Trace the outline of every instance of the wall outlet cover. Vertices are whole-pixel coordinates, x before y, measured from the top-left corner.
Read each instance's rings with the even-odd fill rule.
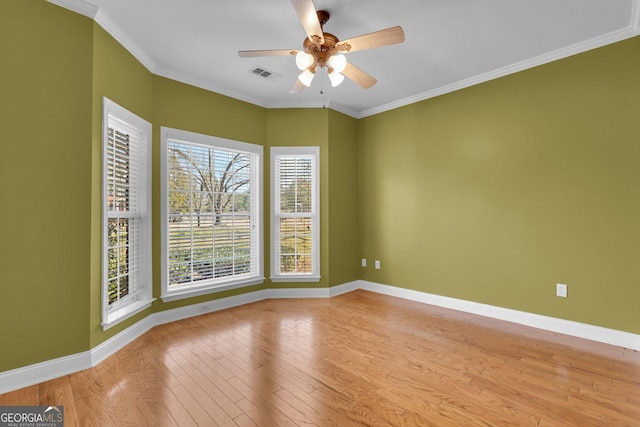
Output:
[[[560,297],[565,297],[565,299],[568,295],[568,286],[565,284],[560,284],[560,283],[556,285],[556,295]]]

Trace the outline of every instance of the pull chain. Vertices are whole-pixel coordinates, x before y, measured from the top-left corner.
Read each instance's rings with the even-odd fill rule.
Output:
[[[323,109],[326,109],[326,100],[324,96],[324,67],[322,67],[321,71],[322,71],[320,75],[321,81],[320,95],[323,97]]]

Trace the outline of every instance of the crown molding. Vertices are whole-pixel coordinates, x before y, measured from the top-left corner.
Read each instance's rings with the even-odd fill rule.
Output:
[[[325,99],[321,99],[298,101],[293,99],[290,101],[273,101],[266,103],[266,108],[273,109],[300,108],[328,108],[330,104],[330,100]]]
[[[265,108],[329,108],[358,119],[363,118],[412,104],[479,84],[545,64],[640,35],[640,0],[632,0],[629,27],[564,48],[459,81],[366,110],[358,111],[326,100],[272,102],[262,99],[253,98],[227,89],[212,82],[194,78],[184,73],[160,66],[101,10],[95,6],[82,0],[46,0],[52,3],[93,19],[137,59],[151,72],[157,75],[188,84],[226,96]]]
[[[166,67],[159,66],[144,50],[103,11],[93,5],[82,0],[46,0],[51,3],[91,18],[97,23],[151,72],[156,75],[214,92],[218,94],[265,108],[273,109],[284,108],[330,108],[347,115],[357,118],[358,112],[342,105],[323,100],[316,100],[303,103],[297,102],[269,102],[261,99],[250,97],[237,92],[231,91],[224,87],[205,80],[197,79],[191,76]]]
[[[46,0],[51,3],[72,11],[90,18],[94,19],[99,9],[94,5],[86,2],[82,0]]]
[[[111,19],[107,14],[97,7],[82,0],[46,0],[49,2],[69,10],[86,16],[92,19],[97,23],[115,39],[152,73],[157,69],[157,65],[153,59],[116,24]]]
[[[158,66],[154,60],[125,32],[105,13],[101,10],[98,10],[94,19],[98,24],[127,50],[152,73],[156,73]]]
[[[210,81],[195,78],[185,73],[179,72],[173,69],[166,67],[158,67],[153,73],[161,77],[163,77],[216,93],[220,95],[225,96],[259,106],[264,108],[268,108],[266,101],[260,99],[247,96],[227,89]]]
[[[632,5],[631,24],[631,28],[637,33],[635,34],[640,34],[640,0],[633,0]]]
[[[632,21],[629,27],[570,46],[513,64],[485,73],[409,97],[360,112],[356,118],[363,118],[412,104],[492,80],[565,58],[634,37],[640,34],[638,27],[640,20],[640,0],[634,0]]]
[[[359,112],[356,110],[348,107],[342,104],[331,102],[329,106],[331,109],[351,117],[355,118],[359,118]]]

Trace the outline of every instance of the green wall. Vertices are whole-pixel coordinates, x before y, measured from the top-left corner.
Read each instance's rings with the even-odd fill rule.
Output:
[[[160,280],[161,276],[160,251],[161,246],[160,221],[160,127],[162,126],[194,132],[265,146],[266,110],[256,106],[224,96],[158,76],[154,76],[154,104],[153,195],[153,206],[154,220],[152,241],[154,264],[153,272],[154,278],[154,296],[159,297],[161,290]],[[265,285],[257,285],[251,287],[232,290],[165,303],[158,299],[155,304],[155,312],[262,289]]]
[[[102,122],[103,114],[102,107],[103,97],[106,97],[149,122],[153,122],[153,75],[124,48],[97,24],[93,22],[93,49],[92,53],[93,65],[92,87],[93,91],[91,110],[93,119],[92,126],[91,234],[91,295],[90,299],[91,315],[89,326],[91,347],[95,346],[150,314],[150,309],[142,312],[105,331],[101,328],[102,246],[102,201],[101,196],[102,186]],[[156,165],[152,165],[154,171]]]
[[[358,170],[357,166],[358,152],[358,120],[329,109],[329,121],[328,126],[329,136],[328,171],[328,192],[327,203],[330,222],[328,251],[324,254],[323,260],[329,260],[330,271],[329,276],[329,286],[335,286],[358,280],[360,276],[359,261],[358,230],[359,213],[358,202]]]
[[[357,218],[358,212],[357,159],[357,120],[329,109],[267,109],[267,146],[320,146],[320,225],[321,279],[319,283],[269,283],[271,288],[294,287],[330,287],[357,280],[359,276],[358,265],[358,234]],[[269,183],[270,163],[270,154],[267,150],[265,154],[265,182]],[[268,278],[269,249],[267,246],[265,258]],[[268,241],[270,230],[266,215],[266,239]],[[269,200],[265,199],[265,212],[269,212]],[[271,193],[266,188],[265,198]]]
[[[2,236],[0,240],[0,349],[0,372],[88,350],[154,312],[268,287],[333,286],[362,279],[638,333],[640,330],[636,259],[640,234],[637,160],[640,100],[637,78],[639,38],[630,40],[430,100],[360,120],[326,109],[267,109],[153,75],[92,20],[41,0],[6,0],[0,3],[0,50],[6,65],[0,68],[0,188]],[[320,284],[273,284],[267,279],[263,285],[167,303],[158,299],[150,309],[104,332],[100,326],[101,224],[101,143],[102,95],[153,123],[153,252],[154,296],[160,296],[159,127],[166,126],[264,145],[265,151],[265,243],[269,236],[269,147],[281,145],[316,145],[321,147],[321,280]],[[569,283],[569,299],[554,297],[555,282]],[[269,246],[265,244],[265,277],[269,276]],[[373,259],[382,260],[382,270],[373,270]],[[360,257],[368,258],[368,268],[359,267]]]
[[[92,21],[43,1],[4,0],[0,5],[0,51],[2,55],[0,75],[0,221],[2,232],[0,245],[0,371],[88,350],[90,242],[91,115],[92,37]]]
[[[0,353],[0,372],[89,350],[152,313],[269,287],[328,286],[357,278],[346,266],[358,257],[357,238],[340,248],[340,257],[329,258],[330,228],[344,229],[343,217],[355,225],[357,212],[357,184],[344,189],[343,194],[354,192],[348,204],[350,215],[329,217],[329,173],[353,177],[356,168],[342,169],[344,165],[357,165],[356,120],[325,109],[269,110],[152,74],[123,47],[92,20],[42,0],[33,1],[11,0],[0,3],[0,42],[5,61],[13,67],[0,67],[1,94],[0,126],[0,197],[8,208],[0,209],[0,221],[4,225],[0,248],[0,271],[4,272],[0,291],[0,348],[12,350]],[[269,277],[269,145],[321,145],[321,273],[323,278],[320,284],[271,284],[268,279],[261,285],[166,303],[160,300],[160,125],[258,144],[264,146],[265,258],[265,277]],[[153,124],[152,194],[154,295],[157,299],[152,307],[105,331],[101,328],[101,234],[102,100],[105,96]],[[338,141],[343,154],[330,166],[329,148]],[[315,133],[300,140],[309,122],[315,123]],[[329,280],[331,264],[336,266],[336,274]],[[336,242],[347,237],[334,233]]]
[[[328,118],[329,110],[323,109],[274,109],[268,110],[267,139],[269,146],[320,146],[320,250],[321,254],[320,267],[321,280],[317,283],[271,283],[270,286],[274,288],[299,287],[329,287],[328,245],[329,241],[329,219],[328,210],[329,194],[328,190],[329,174],[329,151]],[[265,207],[266,239],[270,236],[269,216],[270,192],[265,191]],[[265,153],[265,181],[269,183],[270,165],[270,153],[268,148]],[[267,246],[265,254],[265,270],[268,278],[270,271],[270,252]]]
[[[640,38],[636,38],[362,120],[360,124],[359,162],[360,218],[360,249],[364,257],[381,260],[382,269],[365,268],[361,278],[381,283],[636,333],[640,333],[640,292],[638,260],[640,236],[640,143],[640,88],[638,81]],[[569,284],[569,298],[555,297],[555,283]]]

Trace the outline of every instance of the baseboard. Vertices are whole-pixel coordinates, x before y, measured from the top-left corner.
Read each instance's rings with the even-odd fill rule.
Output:
[[[327,298],[355,290],[360,286],[358,281],[328,288],[290,288],[262,290],[164,311],[152,314],[88,351],[50,360],[0,373],[0,394],[15,390],[87,369],[97,365],[148,331],[155,326],[207,313],[230,308],[267,299],[284,298]]]
[[[356,281],[350,282],[340,285],[328,288],[330,293],[330,296],[333,297],[356,290],[361,288],[362,284],[362,281],[358,280]]]
[[[360,286],[360,280],[326,288],[285,288],[271,289],[267,290],[267,298],[271,299],[282,298],[328,298],[350,292],[359,288]]]
[[[576,322],[458,299],[366,281],[360,280],[328,288],[287,288],[262,290],[155,313],[147,317],[88,351],[55,359],[0,373],[0,394],[15,390],[83,370],[95,366],[145,333],[155,326],[207,313],[268,299],[291,298],[329,298],[356,290],[361,289],[418,302],[507,321],[541,329],[640,351],[640,335]]]
[[[361,289],[423,303],[497,319],[567,335],[640,351],[640,335],[612,329],[556,318],[469,301],[386,285],[365,281],[359,281],[359,288]]]
[[[84,352],[58,358],[3,372],[0,372],[0,394],[19,389],[31,385],[46,381],[87,369],[91,367],[91,351]]]
[[[125,346],[141,336],[155,326],[153,319],[154,315],[150,315],[124,330],[90,350],[89,352],[91,356],[91,366],[95,366],[106,359]]]
[[[174,309],[159,312],[155,313],[150,316],[153,320],[154,326],[172,322],[207,313],[213,312],[259,301],[267,299],[267,290],[261,290],[233,296],[217,299]]]

